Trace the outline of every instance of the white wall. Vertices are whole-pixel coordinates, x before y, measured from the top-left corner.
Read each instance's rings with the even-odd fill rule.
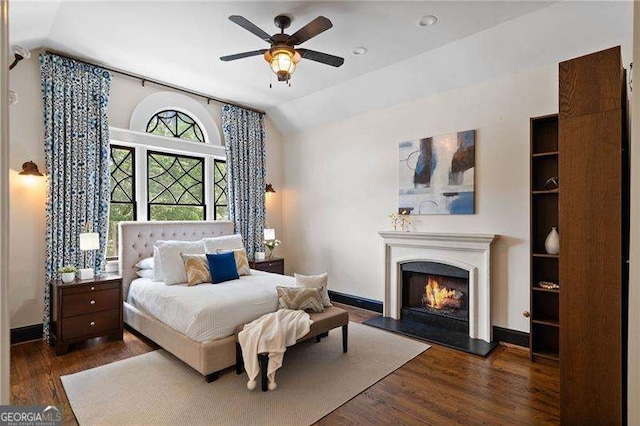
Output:
[[[41,323],[43,310],[46,215],[46,179],[42,178],[30,184],[17,175],[24,161],[33,160],[43,173],[45,168],[42,107],[38,55],[35,51],[30,60],[23,62],[10,73],[10,87],[19,94],[19,104],[10,108],[10,138],[11,142],[10,165],[10,224],[11,228],[10,243],[10,303],[12,328]],[[108,112],[110,125],[125,129],[129,128],[129,118],[138,102],[150,94],[167,89],[148,83],[143,87],[138,80],[128,78],[115,74],[113,80]],[[282,187],[282,138],[267,118],[267,180],[273,184],[277,191]],[[280,192],[270,197],[267,203],[267,222],[280,233],[282,225],[282,211],[281,196]],[[213,102],[209,105],[202,99],[196,97],[209,111],[220,128],[220,105]]]
[[[376,111],[294,135],[287,139],[285,155],[284,242],[289,272],[313,273],[328,271],[330,275],[330,289],[382,301],[384,285],[383,246],[377,231],[391,229],[389,215],[398,209],[398,144],[402,141],[476,128],[476,214],[469,216],[412,216],[412,230],[434,232],[499,233],[493,254],[492,320],[495,325],[526,331],[530,324],[520,313],[529,307],[529,118],[557,112],[558,104],[557,64]]]
[[[640,84],[637,76],[631,96],[631,121],[632,125],[631,136],[631,233],[629,316],[629,343],[628,404],[629,408],[628,425],[640,425],[640,380],[640,323],[638,319],[640,315]],[[636,2],[634,6],[634,30],[633,56],[635,64],[640,64],[640,3]],[[633,74],[640,75],[637,68]]]
[[[37,53],[34,53],[30,60],[21,62],[10,74],[10,88],[18,93],[19,99],[18,104],[10,108],[10,238],[9,247],[10,269],[9,267],[11,322],[12,328],[36,324],[42,320],[45,279],[46,197],[47,186],[45,178],[34,179],[31,183],[18,175],[24,162],[31,160],[36,163],[40,171],[44,173],[45,166],[43,118],[40,82],[40,74]]]

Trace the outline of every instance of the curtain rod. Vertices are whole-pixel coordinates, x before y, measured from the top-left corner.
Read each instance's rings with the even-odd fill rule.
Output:
[[[179,91],[206,99],[208,104],[210,100],[222,104],[228,104],[266,115],[265,111],[254,108],[206,94],[181,87],[133,73],[120,69],[107,66],[78,57],[50,49],[45,49],[45,53],[52,54],[68,59],[77,61],[102,68],[108,71],[136,79],[141,80],[143,87],[146,82],[159,86]]]

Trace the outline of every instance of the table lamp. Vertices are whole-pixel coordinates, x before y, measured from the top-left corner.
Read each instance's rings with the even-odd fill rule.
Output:
[[[93,268],[87,268],[87,251],[93,250],[97,250],[100,248],[99,237],[99,233],[93,232],[84,232],[80,234],[80,250],[85,252],[84,255],[84,268],[79,269],[79,277],[81,280],[85,280],[94,278],[94,272]]]
[[[267,241],[271,241],[276,239],[275,233],[275,229],[271,229],[267,228],[265,229],[264,230],[264,240]]]

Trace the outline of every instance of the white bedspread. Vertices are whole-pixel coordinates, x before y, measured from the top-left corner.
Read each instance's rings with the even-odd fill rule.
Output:
[[[295,278],[281,275],[252,270],[252,275],[239,277],[240,279],[218,284],[201,284],[189,287],[185,284],[167,285],[144,278],[135,279],[130,286],[127,298],[127,302],[142,311],[152,316],[195,341],[203,343],[232,335],[237,326],[248,323],[267,313],[276,312],[278,304],[276,286],[295,286]]]

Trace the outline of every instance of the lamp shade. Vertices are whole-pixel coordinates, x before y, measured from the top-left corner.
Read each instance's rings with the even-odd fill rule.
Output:
[[[274,240],[276,239],[275,230],[270,228],[268,229],[264,229],[264,240],[271,241],[269,240]]]
[[[80,251],[94,250],[98,250],[100,248],[99,239],[99,233],[91,232],[86,233],[80,233]]]

